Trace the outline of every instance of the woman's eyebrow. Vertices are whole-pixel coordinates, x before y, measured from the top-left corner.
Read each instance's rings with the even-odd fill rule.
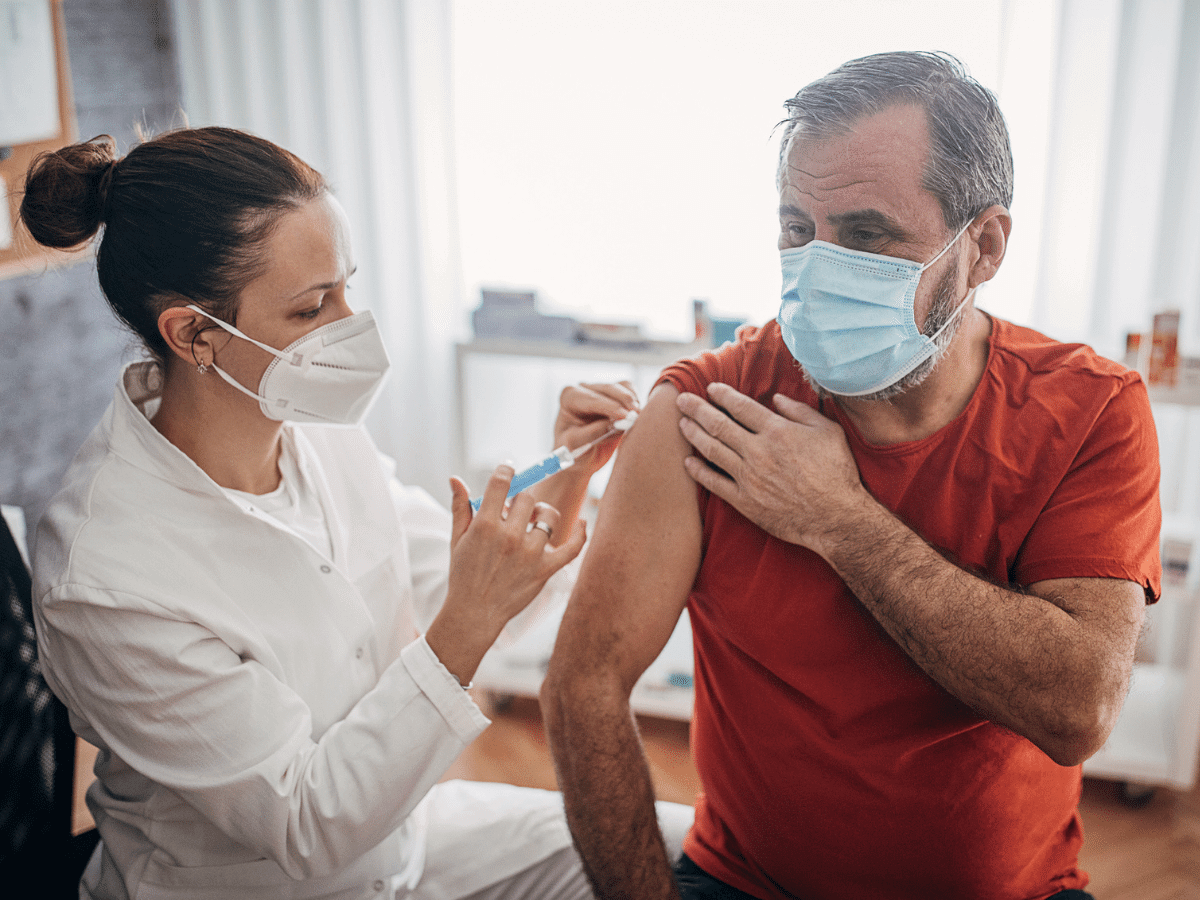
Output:
[[[296,300],[314,291],[321,290],[330,290],[340,285],[343,281],[347,280],[355,274],[357,270],[357,265],[347,273],[344,279],[338,281],[328,282],[324,282],[313,285],[299,292],[289,299]]]

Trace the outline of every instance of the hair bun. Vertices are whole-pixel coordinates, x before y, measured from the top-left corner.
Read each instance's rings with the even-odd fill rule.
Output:
[[[88,141],[41,154],[32,162],[27,175],[20,211],[21,219],[35,240],[42,245],[62,249],[74,247],[94,237],[104,220],[111,186],[117,162],[115,143],[109,135],[102,135]]]

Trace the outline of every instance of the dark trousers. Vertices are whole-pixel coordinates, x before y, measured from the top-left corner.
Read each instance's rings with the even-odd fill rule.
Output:
[[[674,868],[677,885],[683,900],[757,900],[752,896],[730,886],[709,875],[684,854]],[[1057,893],[1047,900],[1094,900],[1093,896],[1085,892],[1071,889]]]

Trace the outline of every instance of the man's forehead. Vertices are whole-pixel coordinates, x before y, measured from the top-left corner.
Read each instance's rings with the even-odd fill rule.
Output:
[[[810,136],[800,132],[790,136],[781,178],[784,195],[798,194],[787,202],[802,204],[805,196],[821,204],[843,198],[859,206],[875,195],[914,203],[921,194],[930,202],[937,203],[924,186],[924,173],[929,151],[928,126],[924,110],[919,107],[905,105],[890,107],[874,115],[859,119],[845,129],[828,134]]]

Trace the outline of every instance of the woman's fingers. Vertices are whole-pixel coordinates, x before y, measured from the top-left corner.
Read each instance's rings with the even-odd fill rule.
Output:
[[[540,501],[533,508],[531,517],[528,521],[527,531],[535,541],[540,540],[542,547],[551,540],[560,518],[558,511],[551,505]]]
[[[611,401],[615,401],[622,410],[626,411],[638,409],[640,405],[636,392],[629,380],[613,383],[581,383],[580,387],[592,392]]]
[[[451,550],[455,547],[469,526],[473,516],[468,490],[465,484],[457,477],[450,477],[452,525],[451,536]]]
[[[615,421],[640,408],[636,393],[628,382],[616,383],[582,383],[564,388],[560,395],[560,413],[576,424],[600,420]]]
[[[487,519],[502,518],[509,489],[515,472],[512,466],[507,464],[501,464],[494,470],[485,487],[478,512],[479,515]]]

